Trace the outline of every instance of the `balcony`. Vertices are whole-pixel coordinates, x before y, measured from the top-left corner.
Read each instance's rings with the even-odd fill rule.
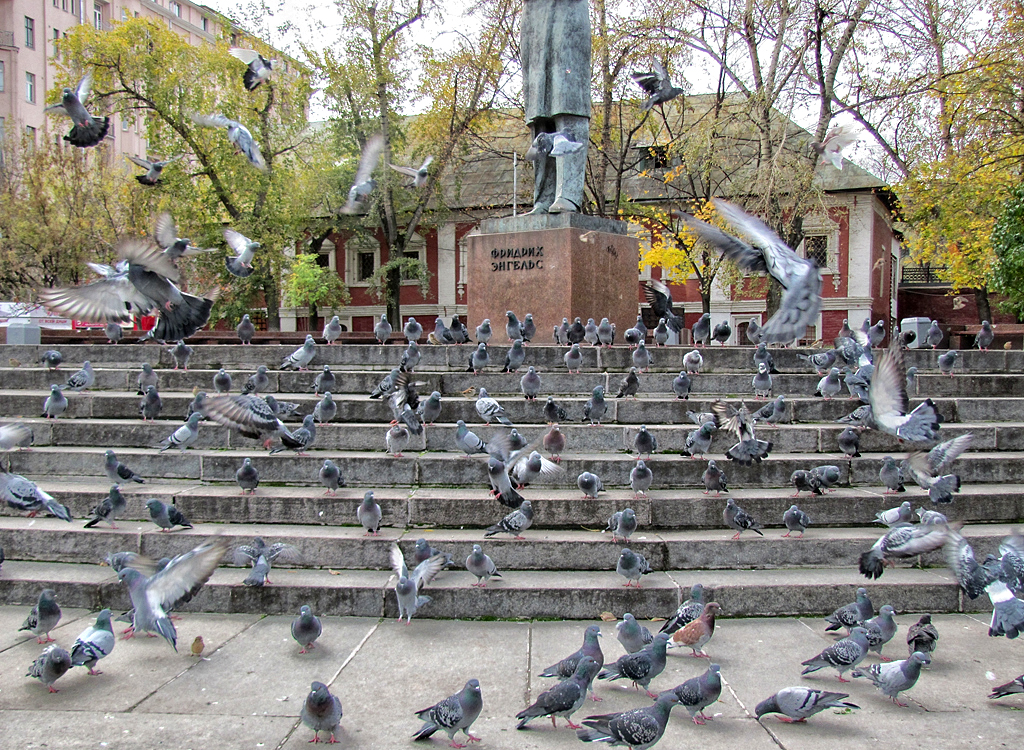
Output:
[[[940,277],[946,270],[947,266],[904,266],[902,272],[900,286],[949,286],[949,282]]]
[[[4,31],[0,30],[0,48],[5,47],[11,48],[15,47],[14,36],[14,32],[10,31]]]

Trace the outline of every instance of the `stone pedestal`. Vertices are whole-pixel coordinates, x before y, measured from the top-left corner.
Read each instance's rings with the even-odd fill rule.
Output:
[[[626,234],[627,223],[572,213],[517,216],[482,221],[479,233],[468,236],[467,286],[467,325],[471,331],[485,318],[491,319],[495,344],[505,344],[506,311],[513,310],[521,320],[528,313],[532,313],[537,329],[536,342],[551,343],[552,327],[561,324],[562,318],[600,321],[605,316],[616,325],[616,341],[620,342],[625,331],[635,323],[639,305],[638,286],[639,241]]]

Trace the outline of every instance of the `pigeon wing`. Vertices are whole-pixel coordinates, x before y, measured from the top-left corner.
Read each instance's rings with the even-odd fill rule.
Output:
[[[174,608],[177,603],[190,600],[209,579],[227,551],[228,542],[220,537],[176,557],[161,571],[156,574],[146,582],[146,599],[153,612],[158,615]]]
[[[260,58],[259,53],[253,50],[235,47],[231,47],[228,51],[230,55],[241,61],[247,65],[249,65]]]
[[[124,323],[130,321],[132,312],[147,313],[156,306],[155,302],[137,290],[127,277],[122,276],[109,279],[105,279],[81,286],[41,290],[38,295],[38,301],[53,313],[79,320],[93,322],[113,322]]]
[[[137,265],[159,275],[172,282],[178,282],[180,278],[180,273],[173,261],[163,251],[159,245],[145,240],[132,240],[121,243],[117,248],[119,256],[131,264]]]
[[[367,140],[364,146],[356,176],[353,183],[359,185],[369,179],[377,165],[379,158],[384,146],[383,135],[377,134]]]
[[[224,229],[224,239],[235,253],[236,257],[240,257],[246,249],[250,241],[247,237],[232,229]]]
[[[85,74],[78,84],[75,93],[81,104],[84,105],[89,97],[91,91],[92,79],[92,72]]]
[[[152,168],[153,164],[145,160],[134,156],[129,154],[125,154],[125,157],[130,161],[140,167],[148,170]]]
[[[891,345],[888,351],[882,355],[873,375],[869,395],[869,400],[874,420],[888,432],[895,433],[897,418],[906,414],[909,404],[909,400],[906,389],[906,371],[903,355],[898,345]]]

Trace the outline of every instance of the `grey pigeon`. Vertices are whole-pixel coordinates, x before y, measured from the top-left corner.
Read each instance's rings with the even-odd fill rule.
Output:
[[[175,345],[168,350],[175,362],[175,370],[180,368],[187,372],[189,360],[194,352],[193,348],[185,344],[183,340],[179,340]]]
[[[715,326],[712,335],[713,339],[723,345],[728,341],[732,334],[732,331],[728,321],[723,321]]]
[[[87,360],[83,362],[82,368],[69,377],[65,387],[78,393],[91,387],[95,384],[95,374],[90,361]]]
[[[577,485],[584,494],[584,498],[596,498],[599,492],[603,491],[603,484],[601,480],[597,475],[585,471],[578,476]]]
[[[412,186],[418,189],[426,185],[429,174],[429,167],[433,160],[433,156],[427,156],[420,166],[416,168],[401,166],[393,164],[387,165],[392,169],[413,179]]]
[[[476,338],[479,343],[488,344],[493,334],[490,319],[484,319],[480,325],[475,330]]]
[[[937,363],[941,374],[952,377],[956,362],[959,352],[956,350],[950,350],[937,357]]]
[[[802,538],[806,528],[810,523],[809,516],[796,505],[794,504],[783,514],[783,522],[788,531],[782,536],[789,537],[793,531],[799,531]]]
[[[949,531],[944,525],[923,525],[915,526],[908,524],[898,523],[890,529],[867,551],[861,554],[859,561],[859,570],[866,578],[877,579],[882,575],[886,560],[914,557],[939,549],[945,544]]]
[[[453,563],[453,557],[451,553],[443,552],[431,546],[424,538],[416,539],[414,550],[414,558],[417,564],[421,563],[436,555],[441,555],[444,560],[444,566],[447,567]]]
[[[147,391],[148,386],[152,385],[156,389],[159,384],[159,375],[153,369],[149,363],[143,363],[141,367],[141,371],[137,379],[137,387],[138,385],[137,395],[144,395]]]
[[[735,530],[736,534],[732,538],[737,541],[744,530],[751,530],[763,537],[760,524],[748,513],[735,503],[734,498],[728,498],[726,506],[723,512],[723,519],[726,525]]]
[[[544,409],[545,421],[550,425],[556,423],[563,422],[567,419],[568,415],[567,411],[562,407],[557,405],[552,397],[548,396]]]
[[[461,691],[428,708],[415,712],[416,716],[426,723],[413,735],[414,740],[426,739],[439,730],[443,731],[448,735],[451,746],[456,747],[454,736],[458,731],[462,731],[471,743],[480,740],[468,731],[481,712],[483,703],[479,681],[471,678]]]
[[[242,491],[241,494],[254,494],[259,484],[259,475],[250,458],[245,458],[242,465],[236,472],[236,482]]]
[[[126,153],[125,157],[134,164],[146,170],[146,173],[139,175],[135,175],[135,179],[141,184],[148,186],[153,186],[160,183],[163,171],[167,166],[176,161],[182,157],[176,157],[164,160],[149,160],[140,158]]]
[[[935,651],[939,635],[935,627],[932,623],[930,614],[925,614],[920,617],[918,622],[908,628],[907,637],[908,652],[912,654],[916,651],[931,655]]]
[[[50,495],[41,489],[33,482],[20,475],[5,472],[0,469],[0,498],[6,501],[9,507],[17,511],[28,513],[28,517],[35,517],[41,510],[67,522],[72,520],[69,509],[64,505],[59,503]]]
[[[993,688],[988,698],[993,699],[1003,697],[1010,695],[1024,693],[1024,674],[1007,683]]]
[[[633,750],[646,750],[658,742],[664,733],[673,706],[678,703],[678,697],[672,692],[665,692],[658,696],[656,702],[650,706],[625,711],[620,713],[592,716],[583,721],[585,728],[577,729],[577,738],[584,742],[605,742],[615,745],[627,745]]]
[[[636,581],[636,587],[640,589],[640,581],[642,576],[653,572],[644,556],[634,552],[628,548],[623,548],[618,559],[616,567],[616,572],[627,580],[624,586],[629,587],[633,585],[632,581]]]
[[[250,345],[255,334],[255,326],[251,321],[249,314],[244,314],[240,322],[236,328],[236,332],[240,340],[243,345]]]
[[[641,111],[645,112],[651,109],[656,105],[661,106],[683,93],[684,89],[673,86],[665,68],[659,60],[655,59],[653,63],[654,70],[650,72],[633,72],[632,77],[637,84],[648,94],[648,98],[641,107]]]
[[[699,351],[695,349],[685,355],[683,359],[684,371],[690,375],[698,375],[703,365],[703,358]]]
[[[307,369],[309,364],[316,354],[317,348],[314,340],[312,336],[307,333],[303,346],[296,350],[286,358],[282,363],[280,369],[284,370],[286,369],[301,370]]]
[[[806,667],[801,674],[808,674],[827,667],[835,668],[839,673],[839,682],[850,682],[843,677],[844,672],[857,666],[864,658],[868,650],[867,631],[862,627],[854,627],[851,631],[850,636],[840,640],[825,649],[818,655],[801,663]]]
[[[868,343],[871,348],[875,348],[880,347],[885,338],[886,334],[885,326],[883,321],[880,320],[870,328],[867,333]]]
[[[391,426],[385,435],[385,442],[387,451],[395,457],[403,457],[403,451],[409,444],[411,438],[409,429],[403,424],[396,424]]]
[[[695,724],[703,725],[712,718],[704,715],[703,710],[708,706],[716,702],[721,695],[722,685],[720,674],[720,665],[712,663],[704,674],[689,679],[672,689],[682,706],[686,708]]]
[[[342,332],[342,328],[339,317],[335,314],[328,323],[325,324],[322,335],[325,340],[326,344],[331,345],[339,338]]]
[[[409,571],[404,558],[397,545],[392,545],[390,554],[391,566],[397,578],[395,590],[399,613],[398,620],[405,618],[407,626],[419,609],[430,602],[432,598],[418,594],[424,585],[430,582],[446,565],[446,558],[444,554],[436,554],[418,563],[413,572]]]
[[[717,429],[716,425],[712,422],[704,422],[699,428],[688,433],[684,446],[683,454],[691,456],[692,458],[703,457],[706,452],[710,449],[713,434]]]
[[[913,518],[913,513],[910,501],[905,501],[898,507],[876,512],[876,521],[890,527],[894,526],[901,523],[910,523]]]
[[[563,360],[570,374],[574,372],[580,375],[582,364],[582,354],[578,343],[573,343],[569,351],[563,355]]]
[[[508,341],[512,342],[518,339],[522,340],[522,331],[521,324],[513,311],[507,311],[506,314],[507,318],[506,329],[506,333]]]
[[[251,564],[252,570],[242,584],[249,586],[261,587],[266,584],[270,584],[269,577],[271,569],[271,564],[279,560],[283,562],[296,563],[300,562],[301,558],[297,548],[289,544],[283,543],[276,543],[268,546],[261,537],[255,537],[252,545],[241,545],[235,548],[233,555],[233,562],[237,565]]]
[[[255,373],[248,378],[242,390],[243,394],[258,394],[268,389],[270,385],[270,379],[268,373],[268,368],[264,365],[260,365]]]
[[[712,491],[716,491],[716,496],[724,492],[728,492],[727,481],[725,474],[718,466],[715,460],[711,459],[702,475],[702,482],[705,488],[703,494],[707,494]]]
[[[214,389],[216,393],[229,393],[232,385],[232,379],[229,373],[225,369],[221,368],[214,376],[213,381]]]
[[[16,422],[12,423],[0,425],[0,452],[4,452],[9,451],[16,447],[29,447],[32,443],[34,439],[34,434],[32,428],[22,423]]]
[[[155,386],[150,385],[147,388],[146,394],[139,404],[139,411],[142,416],[143,421],[152,420],[154,422],[159,415],[163,405]]]
[[[812,471],[802,470],[795,470],[791,475],[790,480],[797,490],[792,497],[797,497],[801,491],[811,492],[817,495],[824,494],[820,480]]]
[[[797,354],[797,358],[809,363],[817,374],[822,375],[828,372],[834,364],[837,356],[835,349],[810,355]]]
[[[693,342],[703,347],[709,343],[711,338],[711,317],[709,313],[704,313],[698,321],[691,328]]]
[[[550,716],[553,728],[556,727],[556,717],[560,716],[566,719],[567,725],[571,728],[581,728],[571,721],[571,715],[582,707],[594,679],[602,666],[590,656],[583,655],[577,660],[575,672],[569,677],[548,690],[540,694],[534,703],[519,713],[516,718],[520,720],[515,729],[523,729],[532,718]]]
[[[197,115],[193,114],[192,119],[198,126],[214,128],[222,128],[226,130],[228,140],[236,149],[240,153],[245,156],[251,165],[261,170],[266,170],[267,166],[259,147],[249,130],[239,122],[220,114],[206,115]]]
[[[324,495],[335,495],[339,486],[344,486],[345,483],[342,477],[340,469],[329,459],[325,459],[323,466],[319,470],[318,477],[320,481],[326,489]]]
[[[549,133],[542,132],[537,135],[524,156],[528,160],[541,162],[548,157],[559,157],[579,151],[584,148],[584,144],[577,143],[572,133],[566,130]]]
[[[492,488],[492,493],[496,499],[504,505],[511,508],[519,508],[524,498],[512,487],[505,461],[493,454],[488,458],[488,478]]]
[[[468,430],[463,420],[458,420],[455,439],[456,446],[464,452],[467,457],[476,453],[487,453],[487,444],[483,441],[474,433]]]
[[[615,398],[621,398],[627,396],[635,398],[640,386],[639,379],[637,373],[637,367],[631,367],[625,378],[621,381],[619,390]]]
[[[48,371],[51,371],[59,369],[59,365],[64,361],[60,352],[56,350],[45,350],[40,356],[39,361],[45,364]]]
[[[647,455],[649,461],[653,453],[657,451],[658,447],[656,436],[647,430],[646,425],[641,425],[637,433],[634,438],[633,446],[638,455],[638,460],[643,455]]]
[[[653,481],[653,473],[643,460],[637,462],[630,473],[630,486],[634,493],[634,499],[638,498],[642,495],[646,495]]]
[[[814,715],[829,708],[834,708],[842,710],[860,707],[845,700],[850,694],[817,690],[801,686],[784,688],[758,704],[755,709],[756,718],[760,721],[761,717],[767,714],[774,713],[783,715],[782,722],[802,722]]]
[[[322,425],[331,421],[337,414],[337,405],[334,401],[331,392],[327,391],[322,398],[314,407],[313,416],[315,421]]]
[[[56,384],[51,384],[50,389],[50,394],[44,401],[42,417],[55,419],[66,411],[68,404],[67,398],[63,394],[61,387]]]
[[[655,317],[659,318],[658,330],[662,328],[662,320],[667,328],[677,333],[681,332],[685,324],[681,314],[684,310],[681,304],[677,310],[674,305],[669,287],[662,281],[655,279],[650,279],[644,285],[644,295]],[[657,332],[655,337],[658,342],[659,335]]]
[[[195,412],[190,416],[186,422],[161,442],[160,447],[161,453],[170,448],[175,447],[179,448],[180,452],[184,453],[188,447],[195,443],[198,437],[198,426],[199,420],[203,418],[201,413]]]
[[[225,265],[229,273],[235,277],[244,278],[251,276],[254,271],[253,260],[256,250],[261,247],[261,243],[253,241],[235,230],[226,227],[223,232],[224,238],[229,247],[235,254],[225,258]]]
[[[775,400],[767,404],[752,415],[755,424],[759,421],[763,421],[772,426],[779,424],[787,423],[791,421],[791,414],[787,407],[784,395],[780,394]]]
[[[598,341],[601,346],[610,348],[614,340],[614,331],[613,327],[607,318],[602,318],[597,327]]]
[[[471,553],[466,559],[465,566],[468,572],[477,577],[477,582],[470,585],[477,587],[484,588],[491,577],[496,577],[501,578],[501,575],[492,559],[483,552],[480,544],[474,544]]]
[[[489,355],[486,343],[481,341],[477,346],[470,356],[469,365],[466,371],[474,374],[478,374],[489,364]]]
[[[681,371],[678,376],[673,379],[672,389],[677,399],[688,400],[691,386],[690,380],[685,371]]]
[[[300,609],[299,615],[294,619],[291,625],[291,634],[293,638],[300,646],[300,654],[306,653],[314,647],[314,643],[322,633],[322,624],[319,618],[314,615],[310,606],[304,604]]]
[[[640,340],[632,354],[632,361],[635,368],[642,372],[647,372],[653,363],[653,359],[646,347],[644,341]]]
[[[404,353],[400,362],[400,368],[405,371],[410,372],[414,371],[416,367],[419,363],[421,358],[419,347],[416,341],[410,341]]]
[[[511,373],[517,372],[522,365],[525,359],[525,350],[523,344],[523,339],[519,338],[514,340],[506,355],[502,372]]]
[[[375,502],[373,490],[365,492],[361,505],[357,509],[357,519],[363,527],[365,531],[365,535],[371,535],[375,536],[379,535],[379,528],[382,517],[382,512],[380,506]]]
[[[753,356],[753,363],[755,368],[763,362],[767,365],[770,373],[779,373],[775,367],[773,355],[767,349],[767,345],[762,342],[757,344]]]
[[[826,632],[837,630],[841,627],[845,627],[848,634],[856,627],[874,616],[874,608],[865,588],[857,588],[855,601],[836,609],[833,613],[824,619],[830,624],[826,628]]]
[[[315,420],[312,414],[307,414],[303,419],[302,426],[293,432],[289,432],[282,424],[278,430],[282,445],[271,450],[271,455],[288,450],[292,450],[298,455],[304,455],[306,449],[314,444],[316,436]]]
[[[325,364],[321,373],[318,374],[314,380],[314,394],[319,395],[328,391],[335,391],[335,387],[337,382],[335,374],[330,369],[329,365]]]
[[[624,655],[614,663],[606,666],[599,674],[598,679],[605,680],[630,679],[637,687],[643,687],[649,697],[658,698],[649,688],[650,682],[664,671],[666,664],[666,649],[670,636],[665,633],[659,633],[648,646],[637,652]]]
[[[26,676],[38,679],[47,687],[50,693],[60,692],[52,685],[72,667],[71,655],[58,645],[54,644],[46,648],[36,659],[30,667]]]
[[[974,346],[983,351],[988,351],[994,339],[994,332],[989,321],[985,320],[981,324],[981,328],[975,338]]]
[[[948,524],[948,518],[943,514],[939,512],[931,510],[928,510],[922,507],[916,510],[920,524],[924,525],[935,524]]]
[[[673,616],[665,621],[659,632],[672,634],[696,619],[703,613],[706,604],[703,584],[697,583],[691,587],[690,598],[679,606]]]
[[[917,333],[911,329],[906,331],[900,331],[898,338],[898,340],[900,347],[906,349],[917,339]]]
[[[770,398],[772,389],[772,380],[768,366],[764,361],[758,365],[758,371],[754,376],[752,382],[755,398]]]
[[[409,317],[404,327],[403,332],[408,342],[418,342],[422,335],[423,331],[422,326],[416,321],[414,317]]]
[[[88,72],[79,82],[75,89],[64,87],[60,103],[46,107],[45,112],[63,114],[70,118],[73,124],[71,131],[62,138],[80,149],[98,145],[106,137],[109,127],[110,118],[93,116],[87,110],[85,106],[91,90],[92,74]]]
[[[654,330],[654,340],[657,347],[661,347],[666,345],[670,335],[669,329],[665,318],[660,318],[658,323]]]
[[[530,342],[536,335],[536,325],[532,313],[527,313],[524,318],[521,325],[521,331],[524,344]]]
[[[584,404],[583,411],[583,421],[588,421],[592,424],[599,424],[606,413],[607,407],[604,396],[604,390],[603,386],[595,386],[592,392],[591,398]]]
[[[879,480],[885,488],[884,494],[896,493],[905,491],[903,476],[899,466],[892,456],[885,456],[881,467],[879,471]],[[904,521],[910,521],[911,519],[908,514],[908,517],[898,519]]]
[[[535,400],[541,388],[541,379],[534,366],[530,366],[527,371],[520,380],[520,388],[526,400]]]
[[[897,624],[893,618],[894,610],[891,605],[883,605],[880,610],[878,615],[863,622],[863,626],[867,632],[869,651],[873,651],[881,655],[882,647],[891,640],[897,631]],[[890,661],[887,657],[881,656],[882,661]]]
[[[314,731],[314,739],[309,742],[319,742],[319,732],[327,732],[330,736],[327,743],[336,743],[335,735],[344,714],[340,700],[330,692],[327,686],[320,682],[314,681],[300,711],[300,719],[308,728]]]
[[[838,446],[844,453],[848,457],[854,458],[860,457],[859,446],[860,435],[859,431],[851,426],[847,426],[839,435],[837,439]]]
[[[87,666],[89,675],[98,675],[103,673],[95,669],[97,662],[112,652],[116,642],[111,623],[111,609],[103,609],[98,614],[94,625],[90,626],[80,634],[74,643],[70,654],[71,666]]]
[[[392,333],[392,327],[387,319],[386,314],[381,314],[380,320],[375,324],[374,331],[375,339],[381,344],[385,344]]]
[[[421,402],[417,410],[417,414],[422,424],[426,424],[433,425],[441,413],[441,395],[439,391],[433,391],[428,398]]]
[[[901,702],[898,697],[899,693],[911,689],[916,683],[921,673],[921,666],[932,662],[929,655],[919,652],[915,652],[907,659],[885,664],[874,664],[866,669],[855,669],[852,673],[852,677],[866,677],[898,706],[906,707],[909,705]]]
[[[929,328],[926,334],[924,343],[931,347],[932,349],[936,349],[943,339],[944,335],[936,320],[932,320]]]
[[[1005,636],[1010,639],[1015,639],[1024,629],[1024,601],[1017,599],[1003,581],[995,580],[985,588],[993,608],[989,631],[990,637],[998,637]]]
[[[623,615],[623,619],[616,626],[616,637],[627,653],[632,654],[639,652],[646,646],[653,642],[653,636],[647,628],[639,624],[633,615],[627,612]]]
[[[908,393],[912,388],[916,396],[919,392],[918,371],[917,367],[909,367],[906,372],[906,385]]]
[[[519,508],[514,510],[486,530],[484,536],[489,537],[502,532],[511,534],[515,539],[520,540],[525,538],[520,534],[532,525],[534,515],[531,501],[524,499]]]
[[[724,428],[736,435],[738,442],[726,451],[726,457],[744,466],[749,466],[767,457],[772,447],[772,442],[757,439],[754,430],[754,425],[751,415],[744,402],[737,408],[720,400],[715,400],[712,404],[712,409],[715,415],[715,422],[718,428]]]
[[[174,526],[180,526],[183,528],[194,528],[190,522],[173,503],[166,504],[157,499],[149,499],[146,504],[149,510],[151,518],[160,528],[164,532],[170,531]]]
[[[834,422],[855,426],[868,427],[872,424],[871,412],[871,408],[869,404],[863,404],[855,409],[853,412],[838,419]]]
[[[504,409],[499,402],[489,396],[485,388],[479,388],[479,395],[475,402],[475,410],[488,426],[493,420],[510,427],[514,425],[508,418]]]
[[[122,568],[118,573],[119,579],[127,585],[134,611],[131,635],[136,635],[142,632],[155,633],[164,638],[176,649],[177,632],[167,612],[194,597],[209,579],[227,550],[227,540],[218,537],[172,559],[163,569],[149,577],[131,567]]]
[[[55,599],[55,593],[53,589],[42,589],[35,606],[34,605],[19,631],[28,631],[35,635],[38,643],[45,643],[54,641],[48,634],[57,626],[62,614],[61,610]]]
[[[114,451],[107,449],[104,455],[104,466],[105,472],[109,480],[115,484],[119,484],[126,481],[132,481],[138,483],[145,483],[144,479],[118,460]]]
[[[621,511],[617,511],[608,519],[608,523],[605,531],[610,531],[612,535],[611,540],[613,543],[619,541],[625,542],[637,528],[637,521],[635,511],[631,508],[627,508]]]
[[[564,681],[574,675],[580,661],[584,657],[588,657],[594,660],[596,667],[595,676],[604,663],[604,656],[598,640],[601,635],[599,625],[590,625],[585,629],[583,644],[577,651],[541,672],[540,677],[556,677]],[[588,688],[594,700],[601,700],[593,693],[593,676]]]
[[[842,388],[842,383],[839,378],[840,372],[838,368],[832,367],[828,373],[820,379],[816,389],[815,395],[830,400],[839,394]]]
[[[859,369],[855,372],[848,370],[844,377],[844,382],[850,394],[851,399],[856,398],[865,403],[869,401],[870,375],[873,371],[872,365],[868,365]]]
[[[126,510],[126,502],[116,483],[110,489],[108,493],[92,511],[92,517],[85,523],[84,528],[91,528],[95,526],[101,521],[105,521],[112,528],[117,529],[116,518]]]

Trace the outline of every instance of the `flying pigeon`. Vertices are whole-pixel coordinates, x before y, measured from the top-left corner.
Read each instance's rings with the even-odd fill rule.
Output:
[[[228,53],[243,62],[247,67],[243,75],[243,83],[247,91],[253,91],[269,79],[274,67],[274,62],[265,58],[256,51],[244,48],[230,47]]]
[[[433,160],[433,156],[427,156],[419,168],[406,167],[393,164],[389,164],[390,168],[406,176],[413,178],[412,186],[418,189],[425,186],[429,175],[429,167]]]
[[[547,158],[561,157],[571,153],[576,153],[584,148],[585,144],[576,142],[574,136],[566,130],[549,133],[542,132],[538,134],[525,154],[524,158],[531,161],[542,161]]]
[[[681,331],[685,325],[683,317],[684,310],[681,304],[677,310],[674,306],[669,287],[660,280],[652,279],[645,282],[644,289],[645,298],[650,306],[652,311],[659,319],[663,319],[668,328],[677,333]],[[602,320],[602,324],[608,323],[606,318]],[[600,337],[601,329],[599,325],[599,339]]]
[[[859,561],[860,572],[869,579],[877,579],[882,575],[885,561],[897,558],[915,557],[941,548],[947,539],[948,529],[942,525],[914,525],[899,523],[890,528],[868,551],[861,554]]]
[[[148,186],[158,185],[161,180],[163,171],[167,166],[181,158],[180,156],[165,160],[156,160],[152,161],[134,156],[129,154],[125,154],[126,158],[136,165],[146,170],[146,174],[136,175],[135,178],[139,183]]]
[[[258,145],[249,130],[239,122],[220,114],[204,115],[192,114],[192,120],[201,127],[222,128],[226,129],[228,141],[233,144],[238,152],[243,154],[252,165],[258,169],[267,170],[267,165]]]
[[[376,186],[376,182],[372,178],[372,174],[376,167],[384,146],[384,140],[382,134],[375,134],[366,140],[361,153],[360,160],[352,185],[349,190],[346,205],[340,209],[340,213],[349,215],[358,213],[360,208],[368,207],[370,196]]]
[[[651,109],[656,105],[662,105],[673,99],[684,92],[684,89],[673,86],[664,65],[658,60],[654,58],[653,65],[654,70],[650,72],[633,72],[632,77],[637,84],[647,93],[649,98],[641,106],[641,111],[645,112]]]
[[[222,231],[226,242],[235,255],[226,257],[225,264],[227,269],[231,275],[241,278],[248,278],[254,271],[252,262],[255,251],[261,247],[260,242],[255,242],[233,229],[227,228]]]
[[[861,130],[850,124],[842,124],[833,127],[826,134],[821,142],[816,141],[811,143],[812,150],[821,157],[820,164],[831,163],[837,170],[842,170],[843,162],[842,151],[857,141],[861,134]]]
[[[104,140],[108,132],[110,118],[90,115],[84,106],[89,97],[92,81],[92,73],[87,73],[79,82],[75,90],[64,87],[61,102],[46,108],[43,112],[64,114],[72,120],[73,126],[70,132],[63,139],[77,147],[83,148],[95,146]]]

